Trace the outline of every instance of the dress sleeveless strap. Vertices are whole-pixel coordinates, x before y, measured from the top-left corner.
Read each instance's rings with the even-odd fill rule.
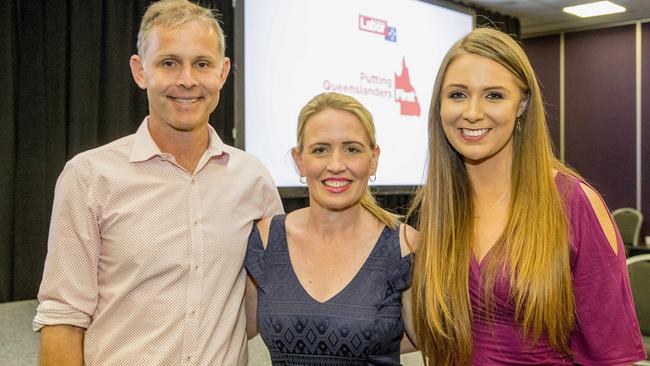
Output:
[[[265,291],[266,285],[266,281],[265,258],[271,253],[276,251],[282,247],[283,243],[286,247],[286,233],[284,229],[285,214],[272,217],[269,232],[266,250],[264,247],[262,239],[256,223],[253,226],[249,237],[247,249],[244,262],[244,265],[247,271],[255,281],[256,284],[261,291]],[[283,238],[285,240],[277,240]]]
[[[251,232],[249,236],[246,253],[244,261],[244,266],[248,273],[254,280],[259,289],[263,291],[265,282],[264,260],[265,252],[260,234],[256,223],[254,223]]]
[[[280,214],[272,217],[269,229],[266,252],[269,253],[273,253],[279,251],[287,251],[287,238],[285,224],[286,218],[286,214]]]

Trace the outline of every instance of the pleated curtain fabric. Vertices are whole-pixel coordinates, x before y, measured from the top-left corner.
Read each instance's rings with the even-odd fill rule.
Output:
[[[41,280],[55,183],[66,161],[78,153],[98,146],[134,132],[147,112],[146,93],[133,83],[129,66],[129,57],[136,52],[136,40],[141,18],[150,1],[93,1],[77,0],[43,1],[8,0],[0,2],[0,186],[0,302],[35,298]],[[211,123],[225,142],[232,144],[231,132],[233,124],[233,84],[230,80],[225,85],[217,111],[213,113]],[[231,54],[233,11],[231,1],[213,0],[199,3],[220,10],[228,43],[227,54]]]

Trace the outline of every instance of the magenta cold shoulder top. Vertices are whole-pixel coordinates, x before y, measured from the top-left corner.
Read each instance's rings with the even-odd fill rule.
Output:
[[[617,231],[618,254],[614,253],[602,230],[595,213],[577,178],[558,174],[554,180],[564,199],[571,230],[571,269],[576,307],[577,323],[570,340],[573,357],[569,358],[552,350],[544,336],[536,345],[522,339],[519,324],[515,319],[514,301],[509,295],[509,281],[495,281],[494,296],[494,324],[488,322],[483,301],[479,296],[479,279],[485,261],[478,263],[472,255],[469,282],[473,314],[473,354],[472,365],[481,366],[490,365],[628,365],[645,358],[646,354],[635,312],[626,266],[625,248]]]

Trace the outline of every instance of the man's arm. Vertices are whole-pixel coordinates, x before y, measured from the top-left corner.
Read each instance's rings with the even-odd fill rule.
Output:
[[[48,251],[45,263],[42,282],[38,294],[39,304],[33,324],[33,329],[41,332],[41,365],[83,365],[83,343],[85,329],[90,325],[92,316],[96,308],[98,296],[97,278],[100,242],[100,236],[97,222],[88,199],[88,185],[75,165],[69,162],[59,177],[55,190],[50,228],[48,239]]]
[[[83,342],[85,329],[79,327],[68,325],[52,325],[48,326],[44,326],[41,331],[40,366],[83,366]]]

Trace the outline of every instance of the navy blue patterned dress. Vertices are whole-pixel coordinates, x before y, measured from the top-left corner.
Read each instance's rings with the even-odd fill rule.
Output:
[[[401,258],[399,229],[384,228],[370,255],[360,270],[346,287],[326,302],[321,303],[312,298],[301,285],[290,262],[285,225],[286,214],[272,218],[266,251],[263,246],[260,235],[255,224],[249,240],[245,263],[246,268],[258,285],[257,325],[275,366],[290,365],[319,366],[368,365],[400,365],[400,340],[404,329],[401,314],[401,293],[410,286],[411,255]]]

